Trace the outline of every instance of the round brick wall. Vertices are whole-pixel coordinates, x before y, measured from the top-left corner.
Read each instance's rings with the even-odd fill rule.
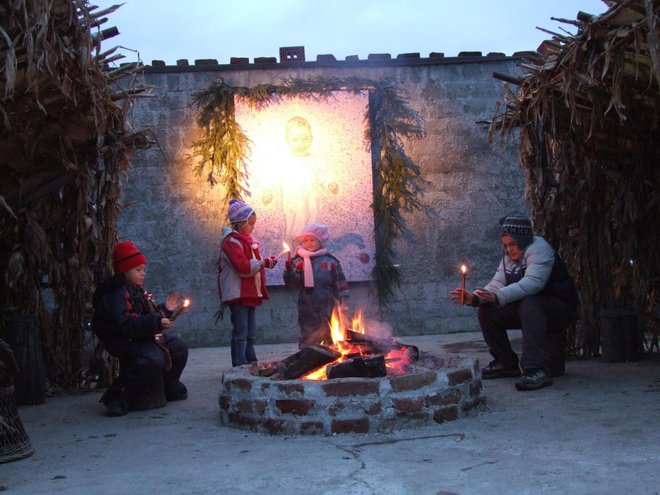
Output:
[[[221,424],[261,432],[286,435],[301,434],[363,433],[386,432],[454,420],[471,413],[485,403],[480,378],[478,360],[462,358],[426,358],[411,366],[406,373],[379,378],[342,378],[318,381],[304,380],[280,380],[256,376],[249,365],[232,368],[224,372],[219,398]]]

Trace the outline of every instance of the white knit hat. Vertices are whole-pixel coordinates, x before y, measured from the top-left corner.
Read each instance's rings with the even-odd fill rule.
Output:
[[[327,226],[322,224],[313,223],[305,226],[302,230],[295,238],[296,241],[300,241],[302,237],[308,236],[308,235],[312,236],[318,240],[321,246],[324,246],[330,238],[329,232]]]

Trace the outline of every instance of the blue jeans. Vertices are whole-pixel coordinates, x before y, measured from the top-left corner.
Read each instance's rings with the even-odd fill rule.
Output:
[[[239,304],[229,304],[231,315],[232,329],[231,350],[232,366],[239,366],[257,361],[254,345],[256,340],[256,317],[255,319],[256,308],[243,306]]]

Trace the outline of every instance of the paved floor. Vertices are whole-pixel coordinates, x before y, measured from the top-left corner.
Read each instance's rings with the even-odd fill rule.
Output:
[[[44,405],[19,407],[19,412],[36,450],[31,457],[0,465],[0,490],[12,494],[221,494],[387,495],[408,494],[434,495],[461,494],[660,494],[660,357],[656,354],[634,363],[604,363],[597,360],[567,362],[567,375],[555,379],[554,386],[533,392],[516,392],[513,379],[484,381],[487,408],[476,415],[448,423],[388,434],[276,437],[233,429],[220,425],[217,400],[221,370],[229,365],[229,348],[193,349],[183,378],[191,392],[188,401],[167,404],[165,408],[133,413],[119,418],[107,417],[98,401],[101,392],[49,398]],[[478,333],[400,338],[426,352],[478,357],[482,365],[490,360]],[[263,360],[283,358],[296,350],[293,344],[258,346],[258,357]]]

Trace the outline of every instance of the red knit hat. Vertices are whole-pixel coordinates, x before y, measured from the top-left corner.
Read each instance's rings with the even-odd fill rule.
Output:
[[[126,272],[140,265],[147,263],[146,257],[141,253],[133,242],[129,241],[125,241],[115,245],[112,256],[113,262],[113,268],[115,272]]]

